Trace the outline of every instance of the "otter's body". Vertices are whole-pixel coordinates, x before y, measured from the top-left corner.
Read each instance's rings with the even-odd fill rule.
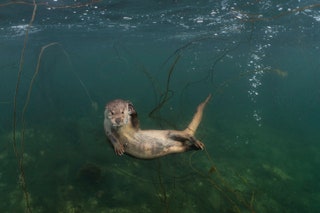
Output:
[[[124,144],[124,152],[135,157],[143,159],[147,159],[160,157],[172,153],[178,153],[187,151],[189,149],[196,149],[193,144],[183,142],[175,140],[169,137],[170,130],[143,130],[133,131],[132,133],[128,134],[131,131],[127,131],[127,127],[120,131],[124,133],[120,135],[119,139]]]
[[[182,131],[172,130],[141,130],[139,127],[139,123],[136,112],[130,102],[119,99],[109,102],[106,107],[104,125],[105,132],[114,147],[116,154],[121,155],[125,153],[137,158],[146,159],[150,159],[159,157],[173,153],[179,153],[194,149],[204,149],[204,144],[195,138],[194,135],[197,128],[201,121],[204,108],[211,96],[209,95],[205,101],[199,105],[195,114],[191,122],[186,129]]]

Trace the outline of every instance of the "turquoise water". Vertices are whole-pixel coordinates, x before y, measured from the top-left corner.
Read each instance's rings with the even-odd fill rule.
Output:
[[[198,1],[98,1],[72,0],[11,1],[7,0],[0,3],[0,207],[0,212],[240,212],[319,212],[320,187],[319,183],[320,145],[319,123],[320,115],[320,7],[316,1]],[[210,93],[214,96],[205,110],[203,119],[196,136],[206,144],[206,151],[193,151],[152,160],[141,160],[126,156],[116,156],[103,131],[103,113],[105,104],[112,99],[121,98],[132,101],[138,112],[142,129],[182,129],[186,127],[199,103]],[[150,117],[150,112],[157,107],[156,111]]]

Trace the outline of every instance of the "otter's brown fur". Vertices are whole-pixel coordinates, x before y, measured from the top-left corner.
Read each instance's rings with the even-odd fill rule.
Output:
[[[193,149],[204,149],[204,144],[195,138],[194,135],[200,122],[201,122],[204,108],[212,96],[210,94],[203,103],[200,103],[195,114],[194,115],[192,120],[186,129],[181,131],[175,130],[141,130],[139,127],[139,122],[137,114],[131,102],[120,99],[113,100],[106,105],[104,123],[104,129],[108,138],[112,144],[117,155],[128,154],[137,158],[146,159],[150,159],[160,157],[168,154],[185,152],[185,151]]]

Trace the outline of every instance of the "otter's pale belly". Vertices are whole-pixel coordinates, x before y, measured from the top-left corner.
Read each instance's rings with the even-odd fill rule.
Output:
[[[175,153],[185,152],[186,150],[190,148],[190,145],[179,141],[174,140],[168,137],[169,130],[140,130],[133,133],[127,134],[122,134],[120,137],[120,142],[124,145],[126,153],[133,156],[138,158],[149,159],[160,157],[168,154]]]

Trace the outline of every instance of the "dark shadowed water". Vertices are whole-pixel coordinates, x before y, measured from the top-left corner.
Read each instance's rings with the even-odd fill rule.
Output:
[[[320,212],[320,132],[320,5],[318,1],[273,1],[269,0],[253,1],[224,0],[220,1],[83,0],[1,0],[0,5],[0,212],[60,212],[64,213],[101,212],[123,213],[140,212],[315,212]],[[121,98],[131,100],[139,114],[141,128],[182,129],[186,127],[198,105],[210,92],[213,96],[205,111],[203,119],[196,136],[206,144],[205,151],[192,151],[147,161],[125,156],[116,156],[103,131],[103,115],[105,104],[112,99]]]

